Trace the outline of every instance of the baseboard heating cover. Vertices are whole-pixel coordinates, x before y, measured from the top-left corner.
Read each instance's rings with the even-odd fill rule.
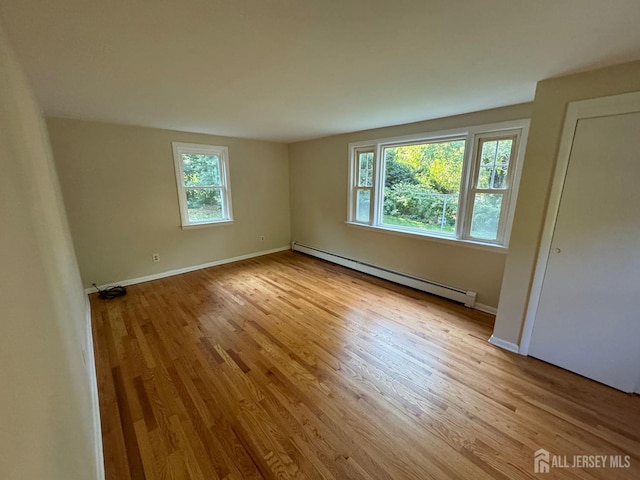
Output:
[[[476,303],[476,292],[465,290],[409,275],[393,271],[388,269],[351,259],[316,248],[292,242],[292,250],[300,252],[374,276],[426,292],[462,303],[467,307],[474,308]]]

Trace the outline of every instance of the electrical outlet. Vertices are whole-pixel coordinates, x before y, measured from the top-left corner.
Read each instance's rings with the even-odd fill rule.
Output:
[[[154,253],[153,255],[152,253],[152,260],[155,264],[156,263],[160,261],[160,257],[158,253]]]
[[[265,240],[265,236],[263,235],[261,235],[260,238],[261,241],[264,241]]]

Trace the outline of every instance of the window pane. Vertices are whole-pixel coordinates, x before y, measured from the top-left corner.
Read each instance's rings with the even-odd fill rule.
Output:
[[[217,220],[223,220],[223,209],[222,190],[218,188],[187,188],[186,193],[189,222],[199,222]]]
[[[358,186],[372,187],[373,183],[373,152],[366,152],[358,154]]]
[[[197,186],[201,187],[216,186],[221,186],[220,161],[218,155],[204,154],[182,154],[183,180],[185,187]]]
[[[496,240],[497,236],[500,216],[503,196],[501,193],[478,193],[475,195],[471,228],[471,237],[489,240]]]
[[[501,139],[482,142],[481,149],[480,169],[479,171],[477,187],[485,189],[502,189],[507,188],[507,175],[513,144],[513,139]]]
[[[371,191],[366,189],[358,189],[357,194],[356,216],[356,220],[360,222],[370,222],[370,213]]]
[[[384,148],[385,166],[383,216],[382,223],[385,225],[416,229],[453,236],[455,233],[459,194],[464,157],[465,140],[456,140],[443,142],[405,145]]]

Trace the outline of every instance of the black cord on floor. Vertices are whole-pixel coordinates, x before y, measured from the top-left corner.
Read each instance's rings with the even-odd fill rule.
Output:
[[[94,282],[93,285],[99,293],[99,298],[104,299],[112,299],[121,296],[126,295],[127,291],[125,286],[116,286],[108,287],[101,290]]]

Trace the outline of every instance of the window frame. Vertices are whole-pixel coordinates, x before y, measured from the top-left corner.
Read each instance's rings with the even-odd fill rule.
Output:
[[[215,145],[172,142],[172,146],[177,189],[181,222],[182,229],[219,225],[227,225],[233,223],[232,203],[230,179],[228,147]],[[190,221],[188,213],[187,197],[186,193],[188,189],[193,188],[184,186],[184,174],[182,154],[207,155],[214,155],[218,157],[220,165],[220,175],[221,185],[213,187],[197,187],[200,188],[213,188],[221,190],[222,206],[222,219],[198,221]]]
[[[375,163],[376,161],[376,154],[374,150],[370,148],[365,147],[363,148],[355,148],[353,153],[354,157],[352,164],[353,171],[352,175],[354,179],[354,200],[351,205],[353,209],[350,214],[353,218],[357,220],[358,208],[358,201],[357,197],[360,190],[366,190],[370,192],[370,198],[369,221],[372,221],[374,214],[374,204],[373,199],[375,198],[376,180],[377,172]],[[373,153],[372,176],[372,186],[364,186],[359,184],[360,158],[360,154]]]
[[[529,118],[511,121],[394,137],[367,140],[349,143],[349,174],[347,220],[348,225],[390,233],[442,242],[450,242],[466,246],[492,250],[506,250],[508,247],[530,123]],[[465,140],[465,148],[461,178],[456,227],[453,235],[441,234],[435,231],[423,231],[407,227],[394,226],[382,223],[385,169],[383,152],[386,147],[457,140]],[[493,192],[476,187],[480,168],[481,154],[480,149],[483,141],[504,138],[515,138],[507,174],[507,189],[497,189]],[[497,238],[493,240],[479,238],[471,236],[471,226],[475,193],[499,193],[503,195]],[[358,152],[374,151],[373,172],[374,186],[371,201],[372,214],[369,222],[358,221],[356,216],[357,200]]]

